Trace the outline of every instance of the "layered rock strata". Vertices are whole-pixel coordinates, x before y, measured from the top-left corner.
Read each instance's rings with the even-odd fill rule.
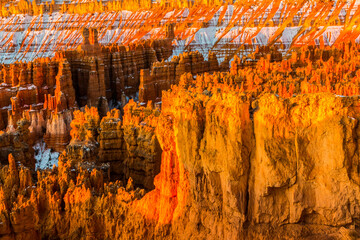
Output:
[[[30,126],[31,136],[35,139],[42,138],[46,130],[46,141],[49,145],[57,150],[65,149],[63,145],[68,144],[69,136],[69,127],[59,132],[54,129],[62,129],[62,125],[51,128],[52,121],[60,123],[65,120],[69,125],[71,121],[71,113],[66,113],[67,117],[63,116],[64,111],[71,111],[76,106],[75,97],[75,92],[72,83],[70,68],[69,63],[59,55],[52,59],[41,59],[27,64],[23,63],[17,63],[7,66],[2,66],[2,79],[3,83],[1,84],[0,95],[4,97],[0,103],[1,108],[0,127],[9,129],[16,128],[16,122],[25,116],[30,122]]]
[[[62,238],[78,239],[85,235],[89,238],[120,238],[126,235],[118,226],[119,221],[110,217],[119,214],[127,215],[127,206],[136,199],[141,198],[144,194],[143,190],[134,188],[130,181],[125,185],[121,182],[108,182],[108,176],[102,170],[92,167],[76,170],[66,160],[65,156],[60,156],[59,167],[48,171],[38,172],[36,179],[36,187],[30,170],[22,165],[18,165],[14,157],[9,154],[9,164],[1,168],[0,179],[2,185],[0,189],[1,203],[1,217],[2,224],[0,228],[1,237],[5,239],[50,239],[58,236]],[[97,205],[101,208],[94,215],[87,211]],[[105,228],[101,227],[104,219],[108,219]],[[131,228],[131,223],[123,228]],[[114,229],[110,232],[106,231],[107,228]]]
[[[254,115],[254,129],[256,144],[254,154],[251,160],[251,166],[249,184],[249,219],[253,225],[262,224],[277,225],[302,223],[306,225],[316,225],[337,227],[344,226],[350,226],[351,231],[359,230],[357,224],[359,213],[359,205],[360,188],[359,182],[358,139],[357,135],[359,115],[358,97],[347,98],[337,97],[331,94],[312,94],[284,100],[271,95],[266,95],[257,102],[258,111]],[[249,236],[253,236],[252,232],[248,231]],[[294,229],[302,227],[294,226]],[[281,237],[274,232],[275,236]]]
[[[158,109],[154,109],[150,103],[146,108],[140,107],[134,102],[130,101],[124,108],[123,127],[122,125],[124,141],[126,145],[126,157],[124,163],[124,175],[125,179],[132,178],[135,184],[142,186],[147,189],[154,189],[154,177],[160,172],[161,154],[161,150],[158,139],[155,134],[155,130],[160,112]]]
[[[160,112],[149,107],[140,107],[132,101],[124,109],[125,113],[122,122],[120,118],[120,111],[115,109],[110,112],[100,121],[99,115],[95,108],[86,108],[84,112],[78,111],[74,112],[74,119],[71,124],[72,129],[71,131],[72,139],[66,150],[68,159],[77,164],[89,163],[101,165],[109,164],[109,169],[113,177],[124,179],[132,179],[135,185],[144,187],[147,189],[154,189],[153,179],[160,172],[161,153],[161,149],[155,134],[155,129],[157,118]]]
[[[59,65],[59,72],[56,78],[56,88],[54,96],[49,95],[45,95],[45,99],[42,111],[42,115],[46,116],[47,121],[46,122],[44,139],[48,147],[49,147],[59,152],[63,151],[69,142],[70,138],[69,131],[70,133],[70,124],[72,120],[72,113],[76,107],[75,95],[75,91],[73,87],[71,79],[71,75],[69,63],[66,60]]]
[[[24,238],[28,236],[32,239],[55,237],[62,239],[78,239],[82,237],[112,239],[193,239],[356,239],[360,237],[359,219],[360,213],[360,170],[358,138],[360,114],[359,99],[356,95],[358,78],[357,55],[358,47],[350,44],[341,49],[318,50],[313,48],[303,49],[288,59],[280,61],[271,57],[261,57],[255,64],[236,57],[230,72],[197,75],[196,80],[191,73],[181,76],[179,83],[163,93],[161,111],[152,108],[150,103],[145,109],[132,101],[124,108],[124,115],[121,121],[119,110],[114,110],[101,119],[96,108],[86,108],[82,111],[75,111],[71,127],[71,142],[59,160],[59,166],[47,171],[39,171],[33,179],[25,168],[16,166],[27,162],[9,155],[9,164],[1,167],[0,178],[1,234],[5,238]],[[128,182],[125,187],[119,182],[108,182],[116,167]],[[161,153],[160,173],[154,179],[154,186],[148,187],[149,180],[157,173],[154,162]],[[149,192],[134,188],[143,184]],[[6,136],[15,131],[14,124],[10,127]],[[349,96],[342,96],[335,94],[342,92]],[[317,87],[309,88],[304,82]],[[315,77],[306,81],[307,76]]]
[[[138,90],[140,82],[140,69],[149,69],[152,63],[164,60],[170,57],[172,53],[171,39],[151,41],[145,41],[127,46],[102,46],[97,43],[97,29],[84,29],[83,35],[84,43],[75,51],[66,51],[65,56],[69,61],[71,66],[74,86],[77,94],[77,100],[80,106],[88,105],[98,107],[100,97],[106,97],[108,101],[121,102],[123,95],[128,96],[135,96]],[[93,33],[89,38],[89,31]]]
[[[220,70],[219,64],[215,54],[210,52],[208,61],[205,61],[203,56],[198,52],[192,52],[188,53],[183,53],[178,56],[174,56],[170,62],[157,62],[153,63],[151,70],[147,69],[141,70],[140,75],[139,98],[140,103],[147,103],[148,101],[161,102],[162,92],[170,89],[172,84],[178,84],[182,75],[186,73],[189,73],[193,75],[202,74],[206,72],[212,73]]]
[[[3,65],[1,69],[0,104],[0,129],[11,128],[16,128],[16,122],[25,115],[31,122],[31,132],[33,137],[40,138],[44,135],[45,141],[49,147],[59,151],[64,150],[70,139],[70,123],[72,119],[72,112],[80,105],[94,106],[98,108],[101,117],[105,116],[109,108],[109,102],[112,102],[112,106],[125,105],[129,97],[135,97],[139,84],[139,75],[140,69],[149,68],[153,62],[168,58],[172,54],[170,40],[145,41],[127,47],[119,46],[103,47],[97,41],[98,37],[95,29],[83,29],[84,44],[76,51],[70,51],[59,53],[52,59],[40,59],[30,63],[17,63],[9,65]]]
[[[35,166],[34,151],[32,148],[33,140],[29,131],[30,123],[27,119],[20,119],[17,123],[16,129],[10,129],[6,132],[0,132],[0,160],[1,164],[7,164],[8,155],[11,154],[22,164],[32,170],[35,170]]]
[[[156,135],[162,150],[161,171],[154,181],[155,189],[147,193],[134,188],[130,179],[126,187],[120,183],[107,183],[109,177],[104,169],[89,164],[74,168],[72,151],[65,152],[60,158],[59,167],[39,173],[36,179],[37,187],[27,187],[33,184],[26,169],[18,170],[15,161],[9,158],[10,165],[2,168],[2,204],[7,207],[2,210],[3,222],[2,235],[19,237],[27,234],[35,239],[57,236],[64,238],[76,239],[81,236],[102,237],[111,239],[140,238],[169,238],[186,239],[190,237],[212,239],[256,239],[263,238],[280,239],[323,238],[327,237],[355,239],[360,234],[358,225],[360,188],[359,183],[357,136],[359,115],[358,97],[340,97],[330,94],[312,94],[283,99],[271,94],[262,95],[250,108],[250,101],[241,93],[231,90],[199,93],[180,87],[164,95],[162,114],[157,118]],[[105,118],[102,127],[119,128],[118,113],[113,111]],[[80,129],[72,137],[78,140],[83,137],[93,142],[92,135]],[[256,109],[252,116],[249,111],[252,107]]]
[[[193,237],[203,237],[207,239],[279,239],[308,238],[316,236],[320,238],[332,237],[336,239],[346,238],[353,239],[360,236],[360,230],[358,224],[360,187],[358,180],[360,175],[357,146],[357,123],[359,115],[358,97],[341,97],[330,94],[318,94],[302,95],[285,100],[270,94],[262,96],[252,105],[256,110],[251,118],[249,101],[245,96],[231,90],[219,92],[192,93],[180,88],[174,88],[172,92],[164,96],[162,114],[171,125],[160,122],[158,133],[165,129],[159,139],[170,137],[174,130],[174,140],[167,142],[167,149],[173,143],[176,150],[171,160],[163,155],[161,172],[155,180],[156,189],[143,197],[140,208],[149,219],[157,219],[158,224],[171,222],[170,235],[182,239]],[[170,182],[162,175],[173,171],[176,166],[180,167],[177,174],[172,174]],[[173,162],[164,169],[168,161]],[[170,194],[166,198],[164,191]],[[169,219],[163,216],[174,216]]]

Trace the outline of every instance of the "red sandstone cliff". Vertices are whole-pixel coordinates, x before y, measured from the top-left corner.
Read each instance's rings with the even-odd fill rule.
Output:
[[[88,29],[84,29],[83,32],[84,43],[75,51],[66,51],[65,55],[71,66],[74,85],[77,95],[77,100],[80,106],[88,105],[98,107],[100,97],[104,97],[109,101],[121,102],[124,95],[130,97],[135,96],[140,84],[140,70],[145,69],[149,69],[152,63],[164,60],[170,57],[172,52],[171,40],[169,39],[150,41],[140,41],[135,44],[127,46],[120,46],[116,45],[110,46],[102,46],[97,43],[97,29],[89,29],[94,34],[90,37]]]
[[[357,221],[359,205],[359,177],[357,155],[357,122],[360,117],[357,97],[339,97],[329,94],[319,94],[303,95],[285,100],[270,94],[262,96],[252,105],[257,109],[251,117],[249,101],[243,94],[233,91],[195,93],[180,87],[164,95],[162,113],[157,119],[156,135],[162,149],[162,156],[160,174],[154,179],[155,189],[145,194],[139,189],[135,189],[130,180],[126,187],[119,182],[109,183],[108,173],[95,165],[82,165],[78,168],[73,168],[74,151],[69,151],[60,157],[59,167],[52,170],[40,172],[36,178],[37,187],[21,191],[22,186],[31,186],[34,182],[25,170],[17,170],[16,164],[11,159],[9,167],[13,173],[9,175],[4,168],[2,198],[4,222],[7,227],[2,230],[4,236],[23,236],[27,234],[33,238],[56,235],[62,238],[76,239],[82,236],[112,238],[155,238],[159,237],[185,239],[190,236],[211,239],[225,239],[261,238],[284,239],[332,236],[336,238],[356,236],[358,232]],[[80,127],[73,135],[73,139],[93,141],[91,121],[85,125],[73,123],[73,129]],[[101,127],[119,126],[118,113],[113,112],[104,119]],[[112,143],[106,139],[118,139],[104,136],[110,133],[100,133],[101,145]],[[123,121],[139,122],[138,114]],[[74,119],[90,119],[86,114],[81,116]],[[6,176],[15,176],[7,180]],[[96,116],[94,111],[89,116]]]
[[[56,147],[68,143],[69,137],[68,131],[56,132],[55,128],[59,129],[62,128],[61,124],[52,128],[48,125],[60,118],[66,121],[70,124],[71,118],[71,112],[67,114],[67,118],[63,116],[64,111],[71,111],[76,106],[75,99],[75,92],[72,83],[71,73],[69,68],[69,64],[61,57],[56,57],[52,59],[40,59],[31,63],[26,64],[22,63],[16,63],[9,66],[3,66],[2,70],[3,82],[1,86],[0,92],[3,97],[0,103],[0,127],[10,129],[16,128],[16,124],[18,120],[24,117],[30,121],[30,132],[33,140],[42,138],[46,128],[46,140],[50,146],[60,151],[65,147]],[[55,120],[53,116],[57,116]]]
[[[161,102],[162,92],[170,89],[172,84],[178,84],[182,75],[187,74],[185,73],[191,74],[194,76],[198,74],[202,74],[207,72],[212,73],[219,70],[219,64],[215,54],[210,52],[208,61],[205,61],[202,55],[198,52],[191,52],[189,53],[180,54],[180,56],[174,56],[170,62],[156,62],[151,66],[151,70],[147,69],[141,70],[140,75],[139,98],[139,102],[143,103],[147,103],[149,101],[157,102]]]
[[[35,239],[57,237],[61,239],[97,238],[112,239],[150,239],[155,238],[184,239],[193,238],[216,239],[307,239],[315,238],[355,239],[360,237],[359,222],[360,183],[358,138],[360,113],[359,96],[347,97],[333,94],[343,92],[350,96],[356,94],[357,72],[355,63],[357,58],[338,50],[319,51],[309,48],[285,60],[276,59],[276,53],[260,57],[255,64],[236,58],[230,72],[198,75],[195,80],[192,73],[182,75],[177,86],[163,93],[161,110],[152,108],[152,104],[142,107],[132,101],[124,108],[124,116],[120,120],[120,111],[114,110],[102,118],[96,108],[86,108],[82,111],[75,111],[70,125],[72,140],[60,157],[58,167],[32,175],[28,137],[31,129],[42,129],[42,120],[29,110],[27,118],[36,119],[31,124],[25,120],[15,125],[16,114],[9,114],[10,122],[8,132],[1,134],[1,146],[9,160],[9,164],[0,167],[0,186],[1,236],[8,239],[24,238]],[[54,97],[45,97],[48,112],[56,112],[69,102],[65,92],[57,91]],[[54,123],[55,132],[62,132],[64,124]],[[22,105],[14,98],[13,113]],[[312,74],[314,78],[308,81],[304,76]],[[110,181],[115,177],[126,181]],[[349,51],[358,51],[354,46]],[[146,190],[137,187],[142,185]]]
[[[105,116],[101,121],[98,112],[95,108],[85,108],[85,112],[77,111],[74,112],[74,119],[71,124],[71,133],[72,139],[66,150],[66,154],[69,160],[76,165],[90,164],[106,166],[110,171],[112,176],[122,179],[127,179],[132,178],[135,184],[143,187],[147,189],[154,189],[153,179],[160,172],[161,153],[161,149],[155,134],[155,129],[157,122],[159,111],[150,107],[145,108],[139,106],[131,100],[124,110],[125,112],[122,122],[120,118],[120,111],[114,109]]]

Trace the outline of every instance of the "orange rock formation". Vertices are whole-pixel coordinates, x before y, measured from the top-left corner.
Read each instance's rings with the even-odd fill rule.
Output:
[[[147,193],[134,187],[131,178],[126,186],[119,182],[109,182],[108,173],[95,165],[87,164],[74,168],[72,151],[67,151],[60,157],[59,166],[47,171],[39,172],[34,181],[26,168],[16,166],[16,159],[9,157],[10,165],[2,168],[0,179],[3,183],[1,190],[3,225],[2,235],[20,237],[26,234],[34,239],[56,236],[75,239],[85,235],[90,237],[115,239],[124,238],[151,238],[162,237],[186,239],[190,236],[210,239],[229,238],[234,239],[257,238],[288,239],[316,236],[322,238],[329,236],[336,238],[347,238],[358,235],[357,221],[360,191],[357,155],[357,122],[360,118],[359,97],[342,97],[327,93],[309,94],[283,99],[273,94],[264,94],[254,102],[241,92],[226,87],[218,82],[214,92],[199,86],[175,87],[163,96],[163,108],[160,115],[144,119],[151,110],[139,109],[131,102],[128,108],[139,112],[125,116],[122,124],[137,123],[149,129],[156,127],[156,135],[162,150],[161,171],[154,181],[155,189]],[[100,120],[94,108],[75,113],[72,136],[75,141],[94,141],[94,132]],[[100,125],[109,130],[99,134],[103,145],[107,139],[118,139],[107,135],[111,133],[121,136],[119,112],[114,111],[105,117]],[[120,129],[114,132],[108,129],[112,128]]]
[[[161,101],[162,91],[169,90],[172,84],[178,84],[182,75],[186,73],[190,73],[193,75],[201,74],[207,72],[211,73],[219,70],[219,66],[218,61],[214,53],[209,53],[209,60],[205,61],[202,55],[198,52],[192,52],[188,53],[184,53],[179,56],[174,56],[170,62],[156,62],[152,65],[151,70],[145,69],[140,72],[139,101],[142,103],[146,103],[149,101],[157,102]]]
[[[115,109],[105,115],[106,108],[87,107],[74,111],[76,87],[71,88],[71,75],[66,60],[62,57],[54,72],[56,87],[51,95],[44,95],[43,110],[28,108],[22,102],[32,102],[32,88],[23,90],[15,84],[33,84],[36,91],[46,91],[43,74],[49,65],[34,64],[36,81],[24,77],[24,71],[17,71],[14,66],[3,66],[3,93],[11,95],[7,132],[0,133],[1,163],[9,162],[0,168],[0,235],[8,239],[81,239],[154,239],[158,238],[181,239],[290,239],[313,238],[355,239],[360,237],[359,221],[360,211],[360,169],[358,140],[360,113],[358,81],[359,45],[343,43],[341,47],[325,48],[307,47],[296,49],[289,58],[283,58],[275,48],[259,49],[247,59],[234,58],[229,72],[220,72],[214,56],[205,61],[196,53],[186,54],[177,62],[152,64],[152,74],[159,77],[150,80],[167,83],[159,86],[159,90],[171,88],[161,94],[162,104],[154,108],[151,102],[145,107],[131,100],[123,109],[124,114]],[[58,167],[33,173],[34,163],[32,157],[30,135],[42,130],[45,119],[50,136],[58,136],[70,129],[71,141],[59,158]],[[77,63],[91,58],[83,79],[98,87],[84,87],[87,96],[106,105],[102,99],[106,93],[105,69],[97,56],[87,56]],[[146,56],[144,48],[137,46],[131,51],[123,51],[122,55]],[[89,39],[89,45],[85,45],[81,54],[94,54],[96,42]],[[151,63],[140,56],[136,62],[148,67]],[[106,55],[112,53],[111,48],[103,48],[100,52]],[[150,48],[150,59],[154,59],[154,48]],[[130,67],[135,74],[141,69]],[[151,90],[149,96],[158,98]],[[177,77],[177,70],[185,74]],[[15,97],[10,94],[23,92]],[[143,82],[143,89],[149,87]]]
[[[74,85],[77,95],[77,100],[80,106],[88,105],[98,107],[100,98],[105,97],[110,101],[122,101],[123,95],[128,96],[135,95],[138,90],[140,82],[140,70],[150,68],[153,62],[161,61],[170,57],[172,50],[170,39],[163,40],[139,42],[138,44],[134,44],[127,47],[123,46],[114,46],[106,47],[100,46],[97,42],[97,29],[91,29],[92,37],[90,38],[89,30],[84,29],[83,37],[85,43],[76,51],[69,51],[65,52],[65,56],[69,61],[71,66]]]
[[[28,64],[18,63],[2,66],[0,77],[1,84],[0,89],[0,129],[11,128],[16,128],[16,122],[24,116],[31,121],[31,133],[34,138],[44,138],[47,145],[57,151],[64,150],[70,139],[70,123],[73,117],[72,112],[79,106],[94,106],[98,108],[101,117],[106,115],[109,109],[109,101],[116,107],[120,102],[123,108],[128,98],[136,95],[139,85],[139,74],[141,69],[149,68],[153,62],[163,60],[171,56],[171,43],[169,39],[165,40],[148,41],[126,47],[122,46],[113,46],[105,47],[98,44],[97,29],[83,29],[84,44],[76,51],[70,51],[59,53],[52,59],[39,59]]]

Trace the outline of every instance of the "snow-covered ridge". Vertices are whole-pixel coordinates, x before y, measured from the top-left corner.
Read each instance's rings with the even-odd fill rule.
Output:
[[[334,43],[346,33],[347,39],[359,41],[359,27],[354,25],[356,16],[360,14],[358,0],[354,5],[341,1],[325,6],[304,4],[300,7],[295,4],[259,1],[258,6],[246,7],[241,5],[216,7],[209,7],[202,9],[178,9],[166,12],[152,11],[139,11],[133,12],[127,11],[86,14],[62,14],[57,12],[50,15],[46,13],[40,16],[14,15],[7,18],[0,18],[0,63],[11,63],[17,61],[30,61],[40,57],[52,57],[56,51],[75,49],[82,43],[81,31],[83,27],[99,29],[99,43],[104,44],[122,44],[127,45],[142,39],[157,39],[166,37],[166,24],[171,23],[176,23],[174,45],[176,54],[189,49],[198,50],[206,54],[210,49],[226,51],[226,48],[237,47],[244,44],[265,45],[270,41],[275,40],[288,46],[295,43],[300,44],[312,43],[330,45]],[[337,22],[336,26],[332,26],[328,23]]]

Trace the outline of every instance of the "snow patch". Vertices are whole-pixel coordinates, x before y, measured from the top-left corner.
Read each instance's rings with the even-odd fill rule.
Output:
[[[52,168],[54,164],[55,165],[58,166],[58,161],[59,153],[54,151],[51,149],[46,148],[46,143],[43,141],[36,143],[33,147],[33,148],[35,151],[34,158],[35,156],[36,161],[35,168],[36,170],[40,169],[44,170],[45,169]]]

